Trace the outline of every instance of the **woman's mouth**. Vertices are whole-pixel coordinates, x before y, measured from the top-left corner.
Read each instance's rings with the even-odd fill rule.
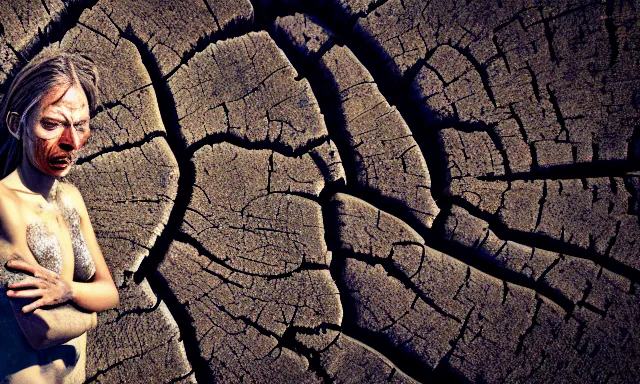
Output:
[[[53,158],[49,160],[49,164],[52,168],[61,170],[65,169],[71,165],[71,157],[69,156],[59,156]]]

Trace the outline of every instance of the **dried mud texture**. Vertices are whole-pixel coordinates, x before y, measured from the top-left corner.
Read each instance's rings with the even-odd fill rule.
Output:
[[[130,1],[114,0],[112,1],[99,1],[97,6],[118,29],[133,37],[139,43],[153,56],[162,75],[166,75],[180,65],[182,61],[188,58],[196,47],[206,42],[209,37],[221,34],[223,30],[232,27],[237,23],[245,23],[251,20],[253,16],[253,10],[251,4],[248,0],[205,0],[171,1],[159,2],[151,0],[139,1]]]
[[[20,2],[16,1],[2,2],[0,6],[0,83],[4,83],[25,58],[22,52],[30,51],[37,40],[36,36],[43,33],[48,26],[60,20],[59,13],[65,9],[65,4],[60,0],[48,1],[29,0]]]
[[[190,373],[190,367],[187,361],[179,330],[165,304],[157,299],[146,281],[138,284],[129,281],[119,289],[120,299],[119,307],[101,314],[99,328],[89,334],[87,345],[87,352],[90,357],[87,361],[87,382],[145,382],[154,377],[169,381],[179,379],[187,380]]]
[[[170,91],[175,102],[182,135],[188,145],[210,136],[225,133],[237,140],[260,144],[272,143],[288,152],[299,152],[310,144],[326,138],[327,132],[314,96],[306,79],[296,79],[297,73],[266,32],[258,32],[210,45],[176,72],[168,81]]]
[[[298,158],[288,158],[268,150],[249,150],[223,143],[204,147],[194,154],[196,177],[193,194],[182,224],[181,231],[201,244],[206,251],[231,268],[241,272],[262,276],[278,276],[302,268],[304,264],[322,265],[328,267],[330,258],[325,244],[321,208],[318,203],[305,197],[317,196],[324,183],[323,176],[308,154]]]
[[[409,0],[191,0],[187,1],[11,0],[0,3],[0,99],[19,70],[40,51],[58,48],[90,56],[101,72],[101,105],[92,118],[91,135],[68,179],[82,191],[102,251],[120,291],[120,307],[100,314],[98,328],[88,334],[87,382],[189,382],[397,382],[549,382],[632,383],[640,374],[640,321],[638,287],[640,280],[640,78],[638,5],[633,2],[472,2]]]
[[[320,350],[330,345],[337,336],[342,314],[337,289],[327,269],[301,270],[276,279],[239,273],[221,265],[213,258],[200,254],[196,248],[184,243],[174,242],[169,249],[168,255],[159,267],[159,271],[180,304],[184,306],[193,324],[198,341],[200,358],[206,362],[215,380],[235,382],[260,381],[321,381],[310,369],[308,358],[294,350],[298,348],[298,344],[311,346]],[[184,271],[191,271],[186,277]]]

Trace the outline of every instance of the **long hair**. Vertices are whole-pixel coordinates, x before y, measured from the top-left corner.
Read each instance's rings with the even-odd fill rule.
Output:
[[[51,48],[43,51],[22,68],[13,80],[3,100],[0,110],[0,180],[17,168],[22,159],[22,135],[18,141],[9,131],[8,121],[10,114],[17,113],[20,118],[20,126],[25,130],[33,113],[37,111],[44,96],[55,87],[61,86],[68,87],[79,85],[83,90],[89,103],[89,109],[93,113],[98,105],[98,71],[92,60],[88,57]]]

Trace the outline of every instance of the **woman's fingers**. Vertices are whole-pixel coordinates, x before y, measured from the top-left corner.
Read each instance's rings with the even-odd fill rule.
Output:
[[[40,289],[30,289],[32,290],[14,291],[10,291],[12,290],[7,291],[7,296],[11,297],[12,298],[32,298],[41,297],[45,294],[44,290]]]
[[[23,271],[31,274],[35,274],[37,269],[34,265],[21,260],[14,259],[7,261],[7,266],[13,269],[15,269]]]
[[[10,289],[18,289],[34,287],[37,288],[42,288],[42,283],[40,279],[31,277],[22,280],[16,283],[9,284],[8,287]]]
[[[45,305],[46,305],[45,300],[41,298],[42,299],[37,300],[32,303],[27,305],[22,308],[23,313],[27,313],[32,311]]]

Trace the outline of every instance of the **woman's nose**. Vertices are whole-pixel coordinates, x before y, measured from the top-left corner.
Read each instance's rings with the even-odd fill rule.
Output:
[[[79,149],[82,145],[82,141],[79,133],[74,126],[69,126],[64,129],[61,135],[59,142],[59,146],[66,151],[70,151]]]

